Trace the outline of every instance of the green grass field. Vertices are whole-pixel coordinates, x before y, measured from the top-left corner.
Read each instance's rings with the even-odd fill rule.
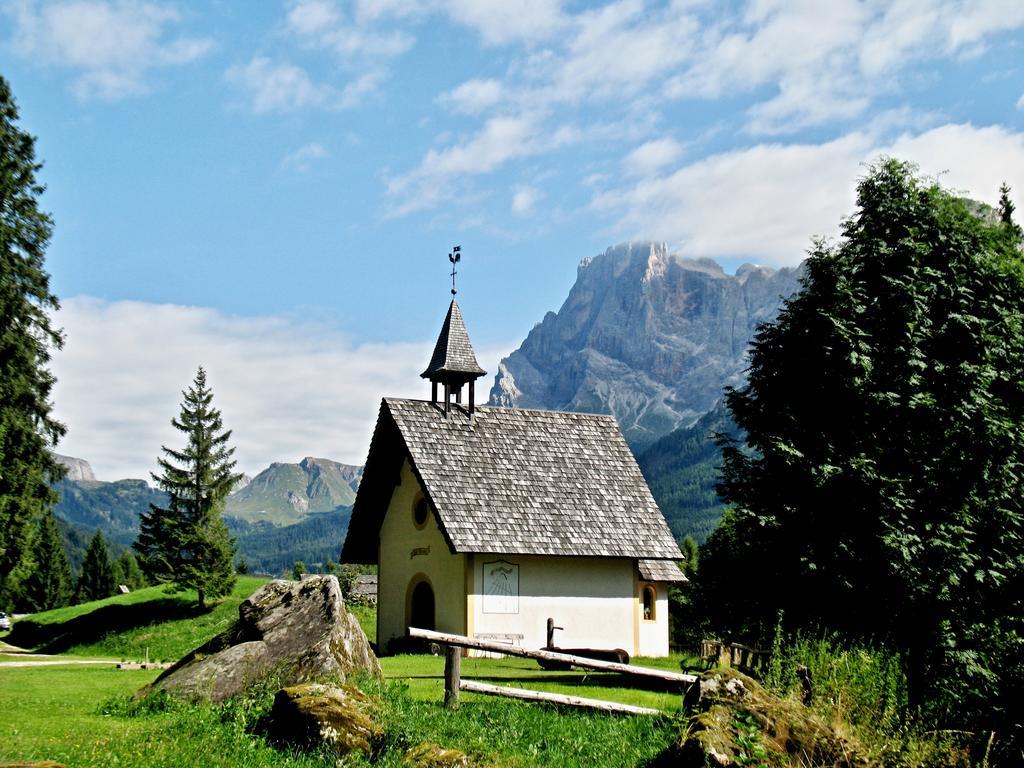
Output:
[[[161,587],[38,615],[18,623],[8,641],[23,647],[61,652],[60,659],[110,657],[110,666],[80,665],[0,668],[0,761],[54,759],[72,768],[119,765],[147,767],[182,766],[265,767],[278,766],[335,766],[333,756],[279,751],[253,730],[257,720],[269,710],[273,689],[255,690],[243,698],[217,706],[179,703],[164,699],[138,704],[130,696],[159,673],[115,670],[112,660],[141,657],[148,646],[151,659],[175,660],[229,626],[237,614],[237,605],[263,581],[241,578],[234,594],[202,614],[193,608],[194,594],[169,594]],[[409,655],[381,658],[387,681],[363,683],[378,702],[376,717],[385,732],[372,759],[351,756],[344,765],[400,767],[406,749],[427,740],[467,752],[479,765],[520,766],[552,765],[583,768],[642,765],[678,736],[679,694],[630,688],[616,675],[544,671],[529,659],[464,659],[464,678],[655,707],[667,712],[665,717],[626,717],[463,693],[458,710],[443,708],[443,657]],[[375,616],[373,607],[351,606],[364,629],[374,632]],[[679,669],[680,658],[644,660],[647,664]],[[3,654],[0,661],[25,659],[17,654]]]
[[[294,754],[274,748],[252,730],[259,716],[269,709],[271,692],[265,691],[248,700],[217,706],[161,702],[154,708],[129,704],[129,695],[157,675],[151,671],[122,671],[111,668],[68,666],[0,670],[0,711],[5,712],[0,731],[0,761],[55,759],[71,768],[122,765],[145,767],[184,766],[214,766],[256,768],[275,766],[334,766],[331,756]],[[376,720],[386,731],[373,766],[400,766],[405,750],[425,740],[466,751],[481,764],[504,766],[547,765],[586,768],[597,766],[638,766],[655,755],[669,743],[679,730],[671,718],[625,717],[467,695],[457,711],[445,710],[428,686],[418,691],[403,679],[366,687],[381,700]],[[399,657],[395,660],[408,672],[418,671],[412,659]],[[370,766],[370,760],[355,756],[346,764]]]

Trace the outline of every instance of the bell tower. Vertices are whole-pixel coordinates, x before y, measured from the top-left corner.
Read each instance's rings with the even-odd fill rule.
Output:
[[[443,407],[446,415],[450,413],[452,398],[457,404],[462,404],[462,388],[468,383],[468,411],[471,416],[475,410],[475,380],[487,374],[478,364],[455,296],[456,292],[455,282],[456,266],[461,259],[460,249],[457,245],[449,256],[452,267],[452,299],[440,332],[429,364],[421,376],[431,381],[431,403],[438,403],[439,384],[443,387]]]

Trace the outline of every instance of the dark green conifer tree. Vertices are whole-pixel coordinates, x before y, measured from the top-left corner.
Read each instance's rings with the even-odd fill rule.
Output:
[[[233,564],[235,547],[222,516],[225,500],[242,474],[234,472],[233,449],[228,444],[232,431],[224,430],[220,411],[212,406],[213,394],[207,385],[205,370],[200,366],[192,385],[182,393],[184,398],[178,418],[172,419],[172,425],[186,435],[187,445],[180,451],[162,447],[165,455],[157,459],[162,473],[152,475],[160,488],[168,494],[168,507],[152,505],[150,511],[141,517],[139,537],[134,546],[144,570],[151,578],[198,591],[199,608],[206,608],[206,598],[222,596],[230,592],[237,580]]]
[[[1018,241],[1024,236],[1024,231],[1016,222],[1013,215],[1016,209],[1015,205],[1010,198],[1010,187],[1004,182],[1000,188],[999,209],[998,207],[999,216],[1004,228],[1011,237]]]
[[[147,581],[134,555],[129,551],[124,551],[117,559],[114,563],[115,584],[127,586],[130,590],[134,591],[147,586]]]
[[[6,595],[8,578],[25,557],[34,529],[34,523],[57,499],[49,484],[64,473],[50,452],[65,428],[51,416],[50,394],[55,380],[47,368],[52,350],[62,347],[62,333],[51,326],[49,312],[58,309],[58,300],[49,288],[49,276],[44,268],[44,253],[52,232],[52,219],[38,207],[37,200],[44,190],[35,177],[41,166],[35,161],[34,138],[17,127],[18,111],[7,80],[0,76],[0,604],[11,599]]]
[[[79,578],[76,591],[76,601],[80,603],[106,598],[114,594],[116,587],[114,568],[110,558],[106,543],[101,531],[97,530],[88,547]]]
[[[28,575],[24,587],[26,605],[35,611],[44,611],[69,605],[72,594],[72,576],[60,532],[52,511],[48,511],[40,523],[34,551],[35,566]]]

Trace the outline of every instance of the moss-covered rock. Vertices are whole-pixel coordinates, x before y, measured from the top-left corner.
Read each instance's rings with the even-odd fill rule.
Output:
[[[433,742],[424,742],[413,747],[406,752],[403,761],[405,765],[411,768],[468,768],[471,764],[468,756],[461,751],[445,748]]]
[[[337,679],[343,681],[360,676],[382,679],[381,668],[357,619],[346,610],[338,579],[332,575],[317,575],[300,582],[277,580],[268,582],[239,606],[239,619],[230,629],[189,654],[136,694],[139,698],[159,689],[187,699],[207,699],[218,702],[239,694],[248,686],[272,674],[278,675],[282,685],[292,685],[319,679]]]
[[[381,735],[381,730],[371,718],[372,700],[355,687],[305,683],[280,690],[276,695],[266,726],[268,734],[272,739],[305,748],[315,748],[325,745],[340,755],[359,750],[369,755],[372,741]]]
[[[797,700],[777,697],[751,678],[733,669],[724,668],[710,671],[702,677],[700,710],[686,723],[679,741],[659,756],[655,763],[660,768],[671,766],[717,766],[728,768],[800,766],[806,768],[870,768],[873,764],[854,743]]]

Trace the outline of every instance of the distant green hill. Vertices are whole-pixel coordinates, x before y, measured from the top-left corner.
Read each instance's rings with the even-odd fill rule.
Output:
[[[91,535],[99,528],[107,540],[123,547],[130,546],[137,536],[139,515],[148,511],[150,504],[166,504],[166,495],[161,491],[151,487],[142,479],[127,479],[111,482],[104,482],[92,480],[60,480],[54,487],[61,498],[53,511],[58,517]]]
[[[245,557],[252,571],[260,573],[279,574],[290,570],[296,561],[301,561],[311,568],[324,567],[328,561],[338,562],[342,543],[346,534],[351,514],[351,506],[345,506],[328,512],[310,514],[300,522],[285,526],[276,526],[267,522],[252,523],[235,517],[226,517],[232,535],[236,537],[239,554]]]
[[[703,542],[715,528],[721,518],[723,506],[715,490],[721,462],[721,451],[715,441],[716,432],[736,437],[740,433],[724,404],[720,401],[715,407],[690,427],[678,429],[660,439],[638,455],[637,460],[657,503],[665,515],[670,528],[678,540],[690,534],[699,544]]]
[[[234,493],[228,498],[226,514],[252,522],[267,522],[277,525],[289,525],[304,520],[310,513],[329,512],[353,503],[361,474],[361,468],[321,458],[306,457],[299,464],[275,463],[255,477],[249,484]]]

